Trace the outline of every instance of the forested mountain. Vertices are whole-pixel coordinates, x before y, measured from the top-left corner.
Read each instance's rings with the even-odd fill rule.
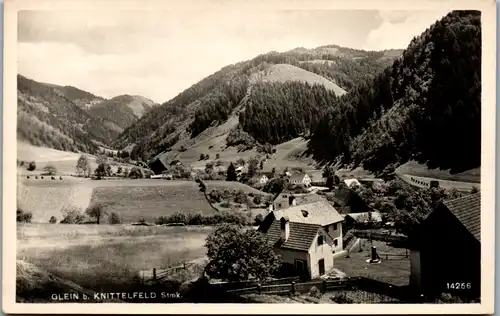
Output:
[[[70,100],[78,106],[83,109],[87,109],[96,104],[105,100],[104,98],[95,95],[91,93],[77,88],[72,86],[62,86],[51,84],[46,83],[44,84],[55,89],[59,92],[65,97]]]
[[[310,49],[297,49],[282,53],[272,52],[258,56],[252,60],[228,66],[192,86],[171,100],[153,109],[136,122],[126,128],[114,144],[118,148],[124,148],[134,142],[139,147],[135,151],[138,155],[153,156],[166,151],[182,149],[195,143],[201,134],[209,137],[210,130],[218,126],[225,126],[222,132],[219,128],[218,133],[232,133],[243,129],[260,142],[280,143],[302,134],[308,134],[316,127],[322,108],[332,105],[336,98],[358,84],[372,79],[385,68],[389,66],[397,55],[399,51],[369,52],[338,47],[333,45]]]
[[[480,12],[470,11],[454,11],[428,29],[420,36],[413,39],[401,57],[369,84],[361,84],[339,99],[334,106],[330,106],[320,121],[309,144],[317,159],[328,160],[339,158],[346,163],[363,164],[365,168],[379,172],[389,165],[398,165],[412,159],[427,163],[430,168],[437,167],[457,172],[480,166],[481,152],[481,29]]]
[[[19,74],[17,80],[18,105],[17,112],[17,135],[18,139],[27,141],[35,146],[43,146],[68,151],[82,151],[92,153],[97,150],[97,143],[107,144],[113,135],[112,131],[105,127],[103,120],[91,116],[67,97],[56,87],[29,79]]]
[[[104,120],[107,127],[117,132],[117,135],[123,131],[127,127],[141,117],[152,108],[155,104],[154,102],[141,96],[121,95],[111,99],[102,101],[90,107],[88,111],[93,117],[97,117]]]

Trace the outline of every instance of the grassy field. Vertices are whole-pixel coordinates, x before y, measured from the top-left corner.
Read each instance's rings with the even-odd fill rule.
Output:
[[[378,254],[382,259],[381,263],[377,264],[370,264],[365,261],[371,257],[371,245],[369,241],[362,239],[361,252],[357,246],[352,250],[349,258],[339,257],[334,260],[334,266],[345,273],[350,277],[365,277],[398,286],[409,285],[410,267],[410,262],[408,258],[401,257],[390,257],[387,259],[382,255],[388,253],[401,255],[405,255],[406,251],[404,248],[395,248],[388,245],[384,242],[377,241],[373,241],[373,245],[376,246]]]
[[[62,180],[36,179],[28,179],[20,177],[18,183],[18,206],[25,210],[33,213],[33,222],[45,223],[54,215],[59,221],[63,216],[61,211],[66,207],[75,207],[83,211],[92,202],[110,202],[106,212],[117,212],[125,223],[136,222],[142,218],[149,222],[153,222],[155,218],[178,212],[198,212],[206,214],[213,213],[213,211],[207,202],[194,181],[180,181],[174,180],[170,181],[155,179],[94,180],[66,177]],[[245,192],[267,196],[269,195],[251,187],[237,182],[215,181],[205,181],[208,191],[215,189],[222,191],[227,190],[241,190]]]
[[[434,178],[444,180],[462,182],[480,183],[480,168],[475,168],[464,172],[451,174],[449,170],[431,169],[424,165],[418,163],[414,161],[411,161],[397,168],[396,172],[399,174],[404,174],[421,177],[428,178]]]
[[[35,161],[37,168],[33,171],[28,171],[22,167],[18,168],[18,174],[23,176],[30,175],[39,175],[44,173],[43,167],[49,164],[53,166],[57,169],[57,175],[75,175],[75,168],[78,160],[81,155],[80,153],[68,152],[58,150],[50,148],[33,146],[33,145],[22,142],[17,142],[17,159],[24,161]],[[118,166],[129,169],[135,166],[129,164],[110,162],[112,172],[117,172]],[[97,167],[96,158],[94,155],[86,154],[91,168],[93,171]]]
[[[97,225],[25,224],[18,225],[17,252],[17,259],[33,264],[39,268],[66,280],[73,282],[85,288],[97,291],[126,291],[128,286],[134,286],[133,280],[138,277],[139,271],[155,268],[164,268],[185,260],[195,260],[205,256],[206,251],[204,247],[205,238],[213,228],[195,227],[146,227]]]

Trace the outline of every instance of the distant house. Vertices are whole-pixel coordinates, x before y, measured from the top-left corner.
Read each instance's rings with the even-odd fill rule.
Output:
[[[345,218],[344,224],[346,229],[359,226],[366,226],[370,225],[375,226],[382,223],[383,220],[380,212],[373,211],[373,212],[352,213],[345,215],[344,220]]]
[[[278,194],[273,198],[272,202],[269,206],[269,210],[272,211],[290,207],[296,205],[296,199],[292,193],[287,190],[284,190]]]
[[[480,227],[481,217],[481,196],[479,192],[456,199],[443,202],[433,211],[427,217],[421,224],[416,233],[410,237],[410,254],[411,268],[410,285],[418,293],[432,296],[447,292],[457,294],[463,293],[479,297],[481,285],[481,231]],[[450,288],[458,285],[460,289]]]
[[[300,174],[292,174],[289,179],[289,183],[299,185],[311,186],[311,179],[308,175],[303,173],[298,173]]]
[[[263,221],[258,230],[266,234],[276,253],[281,256],[283,264],[283,273],[289,275],[296,275],[311,279],[317,278],[332,270],[334,263],[334,254],[342,251],[342,216],[327,202],[322,201],[287,208],[270,212]]]
[[[347,186],[347,187],[351,188],[357,186],[361,186],[361,184],[358,180],[353,178],[354,179],[344,179],[343,181]]]
[[[266,184],[269,180],[269,178],[264,174],[260,175],[258,175],[251,178],[251,180],[253,183],[260,184]]]
[[[164,163],[162,159],[158,157],[151,163],[150,168],[156,175],[161,175],[164,171],[168,169],[167,165]]]
[[[247,168],[244,166],[237,166],[239,167],[235,168],[235,170],[237,174],[238,175],[242,175],[240,174],[245,173],[247,172]]]
[[[368,205],[356,192],[349,188],[345,186],[340,186],[335,192],[333,198],[333,202],[335,207],[344,214],[357,213],[361,213],[374,212]]]

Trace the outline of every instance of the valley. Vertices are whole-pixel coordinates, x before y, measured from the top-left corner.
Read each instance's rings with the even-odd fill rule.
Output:
[[[107,99],[75,87],[39,82],[18,74],[17,163],[17,246],[18,288],[21,299],[31,301],[41,299],[33,296],[51,287],[83,291],[108,291],[144,289],[151,285],[140,278],[139,273],[155,269],[165,269],[182,264],[184,268],[172,273],[169,286],[178,289],[205,274],[205,260],[209,255],[209,236],[224,224],[236,225],[247,235],[268,223],[283,206],[307,205],[326,209],[322,217],[335,216],[333,231],[339,223],[339,237],[317,239],[320,246],[338,247],[339,267],[353,275],[367,277],[362,272],[369,254],[360,251],[349,258],[349,251],[364,240],[353,231],[373,231],[388,231],[390,235],[410,237],[432,211],[447,201],[475,196],[481,189],[481,141],[480,20],[476,12],[449,14],[414,38],[405,50],[366,51],[331,45],[267,53],[224,67],[190,86],[161,105],[141,95],[124,94]],[[400,262],[386,263],[368,271],[397,281],[397,286],[406,286],[410,273],[410,258],[406,255]],[[316,235],[323,225],[306,222],[316,210],[304,210],[297,217],[314,227]],[[380,242],[383,250],[403,257],[403,248]],[[352,213],[367,213],[369,220],[362,222]],[[315,234],[300,251],[306,251],[316,240]],[[31,280],[38,277],[41,283],[38,288]],[[235,248],[248,247],[245,240]],[[221,245],[232,238],[220,238]],[[185,263],[192,263],[193,269],[187,269]],[[325,275],[324,260],[320,270]],[[381,221],[372,220],[375,213]]]

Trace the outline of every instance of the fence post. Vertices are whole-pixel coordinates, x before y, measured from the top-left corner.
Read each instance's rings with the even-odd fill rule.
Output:
[[[296,281],[292,281],[291,284],[291,294],[295,294],[296,293],[295,282]]]
[[[153,280],[156,280],[156,268],[153,268]]]
[[[262,292],[261,284],[259,284],[261,283],[257,284],[258,294],[261,294]]]

